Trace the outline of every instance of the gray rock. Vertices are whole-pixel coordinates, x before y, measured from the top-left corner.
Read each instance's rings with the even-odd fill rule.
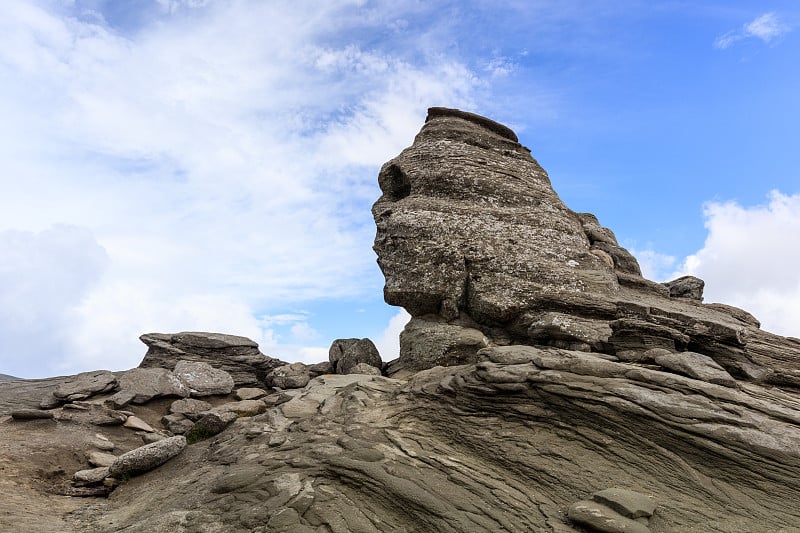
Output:
[[[102,434],[97,434],[87,442],[93,447],[101,451],[111,451],[115,449],[115,444]]]
[[[656,505],[653,499],[644,494],[626,489],[618,488],[610,488],[595,492],[592,496],[592,500],[608,507],[625,517],[633,519],[642,518],[648,518],[653,515]]]
[[[338,339],[334,340],[329,350],[329,361],[334,366],[335,373],[345,375],[355,366],[360,363],[365,363],[380,368],[382,367],[382,361],[377,349],[372,341],[368,338],[360,339],[353,338],[349,339]]]
[[[316,363],[308,366],[308,368],[311,378],[317,377],[321,375],[331,374],[335,373],[333,364],[329,361],[323,361],[325,362]]]
[[[109,476],[109,470],[108,466],[82,470],[77,472],[73,475],[73,480],[80,483],[89,484],[99,483]]]
[[[19,410],[12,411],[11,414],[12,419],[20,421],[26,420],[49,419],[54,419],[53,411],[30,409],[17,409]]]
[[[680,353],[660,353],[654,357],[655,363],[665,368],[693,378],[728,387],[736,387],[736,382],[734,378],[711,358],[704,355],[692,352],[682,352]]]
[[[305,387],[311,378],[310,373],[307,366],[302,363],[291,363],[293,364],[280,366],[276,368],[267,376],[266,381],[268,385],[278,387],[282,389],[292,389]]]
[[[181,414],[169,414],[162,417],[161,422],[170,432],[177,435],[181,435],[187,433],[194,426],[194,422],[192,420]]]
[[[118,457],[114,455],[100,451],[90,451],[86,453],[86,458],[89,464],[95,467],[110,467]]]
[[[156,468],[177,455],[184,449],[187,443],[186,438],[182,436],[176,436],[157,441],[132,450],[119,456],[109,467],[109,473],[115,476],[137,475]]]
[[[236,412],[227,411],[222,412],[212,412],[208,413],[201,418],[186,432],[187,438],[191,444],[218,434],[223,431],[238,418]]]
[[[135,395],[131,401],[135,404],[145,403],[155,398],[173,396],[188,397],[190,392],[187,385],[170,371],[163,368],[135,368],[122,373],[119,378],[119,385],[121,390]]]
[[[528,336],[533,342],[568,349],[584,351],[603,351],[608,345],[608,341],[612,334],[611,328],[608,322],[603,320],[585,318],[563,313],[547,312],[538,316],[530,325],[527,332]]]
[[[115,375],[106,371],[82,372],[56,388],[53,392],[53,396],[62,401],[73,401],[86,399],[95,394],[108,392],[114,390],[117,385],[117,379]]]
[[[214,395],[225,395],[230,394],[234,387],[234,383],[233,379],[228,372],[213,367],[209,364],[204,362],[188,361],[181,361],[177,362],[173,371],[174,375],[188,386],[191,397],[200,397]]]
[[[359,363],[348,371],[348,374],[359,374],[372,375],[381,376],[381,369],[366,363]]]
[[[170,406],[169,411],[173,414],[178,414],[186,417],[192,420],[197,420],[206,412],[212,409],[212,405],[206,401],[189,398],[174,401]]]
[[[220,412],[231,412],[242,417],[246,417],[255,416],[262,413],[266,410],[266,404],[260,400],[242,400],[240,401],[224,403],[214,408],[213,411]]]
[[[419,370],[439,366],[450,366],[477,362],[477,351],[487,346],[487,338],[480,330],[452,324],[435,322],[413,317],[405,327],[400,336],[400,354],[399,363],[404,369]]]
[[[573,521],[579,524],[589,527],[591,530],[606,533],[650,533],[650,529],[646,526],[634,520],[625,517],[608,507],[599,503],[592,501],[580,501],[571,505],[568,510],[568,517]]]
[[[670,297],[674,297],[685,298],[701,302],[703,300],[704,280],[693,276],[684,276],[662,284],[669,289]]]
[[[87,422],[97,426],[120,426],[124,424],[128,417],[125,413],[119,411],[102,408],[98,408],[90,411],[87,415]]]
[[[121,409],[127,406],[134,401],[137,397],[137,393],[131,390],[120,390],[114,394],[106,400],[106,404],[115,409]]]
[[[265,390],[261,388],[256,388],[245,387],[237,389],[233,392],[237,400],[251,400],[260,399],[264,397],[268,394]]]
[[[288,363],[266,356],[259,351],[257,343],[244,337],[218,333],[196,332],[183,332],[174,334],[151,333],[143,335],[139,338],[148,346],[148,350],[140,366],[146,368],[164,368],[172,370],[179,360],[204,362],[231,375],[236,387],[249,386],[263,386],[265,377],[274,368]]]

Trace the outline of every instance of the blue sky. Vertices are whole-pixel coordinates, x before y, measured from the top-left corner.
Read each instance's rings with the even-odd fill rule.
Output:
[[[368,208],[378,195],[377,168],[411,143],[430,105],[457,107],[484,114],[512,126],[550,175],[556,191],[573,210],[594,212],[637,256],[650,277],[660,280],[690,272],[707,280],[706,300],[733,303],[752,311],[768,329],[788,335],[800,335],[800,151],[797,146],[800,117],[800,8],[795,2],[675,1],[371,1],[7,0],[0,23],[0,373],[34,378],[99,368],[122,369],[137,366],[145,350],[137,335],[151,331],[209,330],[245,335],[257,341],[265,353],[287,360],[321,361],[334,337],[370,336],[389,360],[406,316],[382,302],[382,279],[370,247],[375,231]]]

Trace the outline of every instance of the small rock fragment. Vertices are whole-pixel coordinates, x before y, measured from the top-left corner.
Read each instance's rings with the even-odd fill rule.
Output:
[[[99,451],[91,451],[86,454],[87,460],[89,464],[95,467],[109,467],[118,458],[115,455]]]
[[[155,431],[152,427],[143,420],[135,416],[129,416],[126,420],[123,426],[131,429],[144,431],[150,433]]]
[[[580,501],[571,505],[568,510],[568,517],[573,521],[577,523],[588,527],[595,531],[606,533],[650,533],[650,529],[646,526],[634,520],[625,517],[608,507],[599,503],[592,501]]]
[[[73,475],[73,480],[81,483],[90,484],[102,482],[105,478],[109,476],[109,470],[108,466],[82,470],[77,472]]]

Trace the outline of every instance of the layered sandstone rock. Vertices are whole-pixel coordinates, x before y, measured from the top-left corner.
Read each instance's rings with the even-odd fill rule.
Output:
[[[382,167],[379,177],[382,195],[372,208],[377,228],[374,248],[386,280],[384,293],[387,303],[404,307],[413,317],[407,337],[422,329],[443,331],[443,323],[480,330],[491,344],[534,344],[601,353],[627,360],[653,363],[644,354],[656,348],[674,352],[690,351],[710,357],[736,379],[800,387],[800,340],[783,338],[760,330],[758,322],[748,313],[730,306],[702,303],[703,280],[688,276],[663,285],[643,279],[636,259],[618,243],[612,231],[600,225],[595,215],[570,211],[553,190],[547,174],[508,128],[480,116],[456,110],[433,107],[414,144]],[[415,369],[449,363],[447,357],[434,354],[425,363],[425,343],[407,342],[401,345],[400,363]],[[471,362],[481,344],[472,340],[447,349],[460,355],[448,364]]]

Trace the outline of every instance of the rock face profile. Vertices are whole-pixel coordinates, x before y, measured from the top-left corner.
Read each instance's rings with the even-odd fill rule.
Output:
[[[453,325],[481,331],[492,344],[529,344],[598,353],[645,363],[654,362],[647,354],[652,348],[675,352],[691,351],[710,357],[737,379],[776,385],[800,386],[800,341],[785,339],[759,330],[751,315],[733,307],[702,304],[703,280],[689,276],[662,285],[643,279],[637,260],[618,243],[612,231],[600,225],[595,215],[568,210],[553,190],[547,174],[508,128],[471,113],[434,107],[412,146],[381,167],[379,182],[383,194],[372,208],[377,228],[374,248],[386,280],[384,293],[387,303],[404,307],[415,319],[409,325],[409,336],[423,328],[438,336],[454,337]],[[418,370],[428,358],[428,368],[442,363],[417,352],[430,349],[425,342],[403,342],[400,360]],[[472,335],[448,349],[458,357],[442,358],[450,364],[474,362],[481,345]]]
[[[265,357],[249,339],[213,333],[144,334],[148,350],[140,369],[0,383],[0,501],[0,529],[94,533],[197,532],[272,533],[433,532],[671,533],[800,532],[800,340],[763,332],[757,319],[742,309],[703,300],[703,280],[688,276],[661,285],[643,278],[635,259],[593,215],[573,212],[556,196],[547,175],[508,127],[457,109],[432,108],[414,144],[383,166],[378,177],[382,193],[373,208],[377,231],[374,248],[386,279],[385,301],[405,308],[413,316],[400,337],[400,358],[384,364],[369,339],[336,339],[326,362],[306,366]]]

